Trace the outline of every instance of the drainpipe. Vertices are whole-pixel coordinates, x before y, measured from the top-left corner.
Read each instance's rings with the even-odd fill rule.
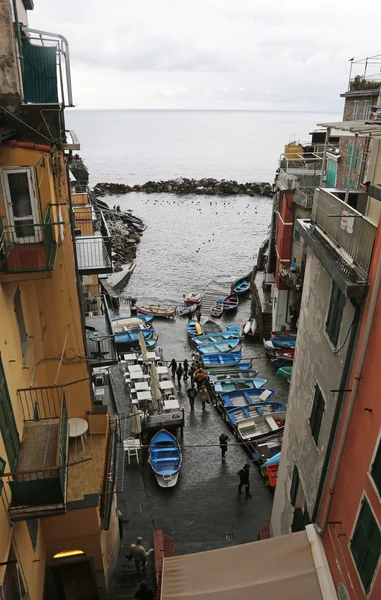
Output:
[[[354,141],[352,149],[352,153],[351,155],[349,169],[347,179],[347,184],[345,196],[344,201],[347,205],[348,203],[350,188],[350,184],[353,171],[353,166],[355,153],[357,145],[358,138],[358,134],[356,133],[354,137]]]
[[[360,322],[361,302],[352,301],[355,309],[355,313],[352,326],[342,373],[336,405],[325,457],[314,507],[311,520],[315,525],[316,529],[320,534],[320,529],[316,522],[320,507],[321,500],[330,463],[333,448],[336,437],[338,425],[343,403],[348,378],[351,366],[359,324]]]
[[[324,511],[320,528],[320,534],[323,535],[326,528],[329,511],[334,493],[339,471],[342,458],[354,407],[357,395],[358,386],[362,376],[362,371],[372,329],[374,317],[377,306],[381,283],[381,256],[380,256],[368,314],[365,329],[355,373],[353,385],[348,407],[343,426],[343,430],[339,444],[336,460],[333,469],[332,477],[328,493],[327,502]]]
[[[327,156],[326,158],[327,153],[328,141],[331,134],[331,128],[327,127],[324,147],[322,164],[321,169],[320,183],[320,187],[323,187],[324,181],[324,175],[326,168],[327,160]]]

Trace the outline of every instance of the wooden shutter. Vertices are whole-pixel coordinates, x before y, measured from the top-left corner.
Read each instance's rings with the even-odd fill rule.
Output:
[[[299,481],[300,480],[297,466],[295,465],[294,467],[293,474],[290,491],[290,499],[292,506],[295,506],[297,494],[298,493]]]
[[[378,448],[374,461],[371,468],[371,475],[373,479],[377,489],[381,497],[381,443],[380,441]]]
[[[316,444],[318,444],[319,435],[325,407],[325,403],[320,389],[318,385],[316,385],[314,399],[311,414],[310,420],[310,424],[311,432]]]
[[[20,444],[19,437],[11,403],[3,366],[0,356],[0,427],[8,460],[11,470],[15,470],[17,466],[18,455]]]
[[[365,498],[359,514],[358,520],[350,545],[352,554],[354,558],[358,571],[366,592],[368,592],[372,581],[375,570],[377,566],[381,550],[381,533],[368,502]]]

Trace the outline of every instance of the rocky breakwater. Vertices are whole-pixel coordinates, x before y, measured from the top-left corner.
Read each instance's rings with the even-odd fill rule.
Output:
[[[136,184],[131,186],[127,184],[117,183],[99,183],[94,187],[93,191],[96,196],[119,195],[134,192],[142,192],[147,194],[158,193],[171,193],[181,195],[188,194],[223,196],[232,196],[237,195],[256,196],[260,195],[270,197],[272,196],[272,186],[267,182],[242,183],[232,180],[219,180],[211,178],[195,179],[181,178],[163,181],[149,181],[143,184]]]
[[[95,209],[99,208],[103,212],[111,237],[111,243],[113,254],[114,271],[118,272],[122,271],[125,265],[131,263],[135,259],[137,246],[145,229],[145,225],[140,219],[136,217],[129,211],[123,212],[111,209],[107,204],[97,198],[94,198]]]

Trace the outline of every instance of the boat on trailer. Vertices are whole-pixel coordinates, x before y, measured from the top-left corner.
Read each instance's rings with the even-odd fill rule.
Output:
[[[159,486],[165,488],[174,487],[177,482],[182,462],[182,454],[180,446],[176,438],[169,432],[164,429],[160,429],[153,437],[150,444],[149,453],[149,460]]]

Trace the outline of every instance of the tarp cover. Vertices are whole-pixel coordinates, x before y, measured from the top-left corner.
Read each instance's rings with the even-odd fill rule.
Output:
[[[164,559],[161,600],[193,599],[198,600],[277,600],[281,599],[304,600],[323,600],[306,531],[296,533],[247,544],[205,552],[179,556]]]

